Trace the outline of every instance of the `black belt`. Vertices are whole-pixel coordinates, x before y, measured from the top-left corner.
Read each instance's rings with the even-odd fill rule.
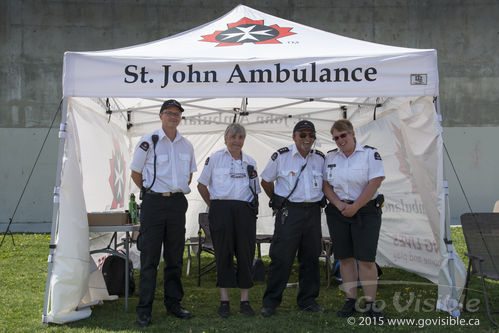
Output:
[[[312,207],[318,205],[319,205],[320,201],[316,202],[293,202],[287,201],[285,205],[287,206],[302,207]]]
[[[177,197],[184,196],[184,193],[182,192],[164,192],[164,193],[152,191],[153,190],[150,190],[146,192],[146,194],[155,195],[153,196],[171,197]]]
[[[356,201],[348,200],[340,200],[343,202],[348,204],[352,204]],[[376,201],[374,198],[373,200],[371,200],[367,203],[366,204],[366,205],[371,204],[375,204],[375,200]]]

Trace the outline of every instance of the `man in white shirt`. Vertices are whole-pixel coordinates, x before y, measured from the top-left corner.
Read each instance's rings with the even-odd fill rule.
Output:
[[[141,263],[139,293],[139,303],[137,307],[137,324],[142,327],[149,326],[151,322],[151,315],[157,276],[157,268],[159,264],[162,245],[164,249],[163,254],[164,262],[164,304],[168,312],[182,319],[190,318],[190,313],[179,305],[184,295],[181,280],[185,234],[185,214],[188,204],[184,195],[190,192],[189,184],[192,178],[192,173],[197,170],[192,144],[177,131],[183,109],[180,103],[175,100],[167,100],[162,105],[159,116],[163,126],[154,132],[141,138],[135,149],[133,160],[130,166],[132,180],[141,190],[142,197],[140,234],[137,243],[137,248],[141,251],[140,258]]]
[[[260,313],[265,317],[271,317],[275,312],[275,308],[281,303],[282,295],[288,281],[295,256],[298,250],[299,272],[299,291],[297,299],[298,306],[304,311],[317,312],[326,312],[323,308],[318,305],[315,300],[319,293],[320,281],[319,257],[321,252],[321,218],[320,203],[323,198],[322,187],[322,169],[324,161],[324,153],[312,149],[315,139],[315,127],[310,121],[302,120],[295,125],[293,132],[293,139],[295,144],[280,149],[272,155],[270,160],[261,175],[262,181],[262,187],[271,200],[272,207],[276,213],[275,227],[270,250],[270,264],[266,290],[263,299],[263,307]]]

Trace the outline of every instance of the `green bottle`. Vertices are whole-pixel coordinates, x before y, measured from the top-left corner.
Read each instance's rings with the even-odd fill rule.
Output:
[[[130,195],[129,208],[130,218],[130,222],[135,225],[138,224],[138,209],[137,204],[135,200],[135,196],[132,192]]]

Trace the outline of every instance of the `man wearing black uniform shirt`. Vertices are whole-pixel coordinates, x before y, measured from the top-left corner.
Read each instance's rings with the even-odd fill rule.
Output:
[[[181,280],[185,234],[185,214],[188,204],[184,194],[191,192],[189,186],[193,174],[196,170],[193,145],[177,131],[183,109],[180,103],[175,100],[167,100],[161,107],[159,116],[163,126],[158,130],[141,138],[135,150],[133,160],[130,166],[132,180],[142,191],[141,220],[140,234],[137,243],[137,248],[141,251],[140,258],[141,263],[139,293],[139,302],[137,306],[137,324],[142,327],[150,325],[151,315],[161,250],[163,245],[164,271],[164,304],[168,312],[180,318],[190,318],[190,313],[181,307],[180,303],[184,295]]]
[[[263,189],[270,198],[272,207],[276,213],[275,227],[270,250],[270,264],[266,290],[263,299],[263,307],[260,313],[265,317],[271,317],[275,312],[275,308],[282,302],[282,295],[288,281],[295,256],[298,250],[299,272],[299,292],[297,298],[298,305],[303,311],[318,312],[326,312],[323,308],[318,305],[315,300],[319,293],[320,279],[319,256],[321,252],[321,220],[320,203],[323,197],[322,188],[322,169],[324,161],[324,154],[317,150],[311,150],[315,140],[315,127],[310,121],[302,120],[295,125],[293,132],[293,139],[295,144],[280,149],[274,153],[261,175]]]

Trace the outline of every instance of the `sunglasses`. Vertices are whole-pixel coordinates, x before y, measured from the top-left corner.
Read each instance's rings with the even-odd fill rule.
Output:
[[[341,138],[342,139],[344,139],[348,134],[349,133],[344,133],[338,136],[333,136],[333,140],[336,141]]]
[[[309,138],[315,139],[316,137],[314,133],[300,133],[299,137],[303,139],[307,137],[308,134]]]

